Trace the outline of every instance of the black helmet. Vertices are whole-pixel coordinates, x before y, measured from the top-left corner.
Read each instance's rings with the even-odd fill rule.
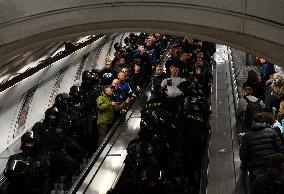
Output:
[[[26,144],[29,143],[35,143],[35,138],[34,140],[33,132],[29,132],[29,131],[25,133],[24,133],[21,138],[21,148],[19,149],[23,150],[27,150]]]
[[[61,93],[57,95],[55,99],[55,103],[60,105],[63,104],[68,104],[68,102],[70,98],[70,96],[66,93]]]
[[[21,145],[20,149],[27,153],[33,154],[32,153],[35,151],[34,146],[35,148],[36,138],[35,139],[34,135],[32,131],[28,131],[22,135],[21,140]]]
[[[184,103],[184,110],[187,111],[194,111],[199,112],[200,110],[199,106],[198,105],[198,101],[196,97],[189,96],[191,97],[186,97]]]
[[[53,115],[57,117],[59,116],[59,109],[56,107],[52,107],[48,109],[45,111],[45,118],[47,118],[51,115]]]
[[[117,42],[114,44],[114,48],[117,52],[118,51],[122,49],[121,45]]]
[[[87,70],[83,72],[82,75],[82,82],[89,81],[91,79],[92,75],[92,73],[88,70]]]
[[[59,122],[59,115],[60,117],[59,109],[56,107],[52,107],[48,109],[47,109],[45,113],[45,122],[46,122],[51,126],[49,127],[54,127],[58,126]]]
[[[195,84],[190,80],[186,80],[188,81],[181,82],[177,87],[182,91],[185,93],[190,92],[190,90],[194,89],[195,88]]]
[[[152,145],[151,144],[147,142],[141,141],[142,142],[138,142],[135,147],[135,151],[137,159],[138,158],[142,158],[147,157],[153,155],[154,150]]]
[[[140,128],[141,130],[146,129],[149,131],[151,131],[155,130],[158,126],[157,120],[153,117],[150,115],[144,115],[141,120],[140,124]]]
[[[80,95],[80,87],[75,85],[72,85],[74,86],[70,87],[70,93],[69,91],[70,96],[75,97]]]
[[[70,96],[66,93],[61,93],[57,95],[55,99],[55,105],[63,111],[67,111],[70,98]]]
[[[154,119],[155,119],[157,124],[160,125],[157,127],[161,127],[161,125],[165,125],[171,121],[172,121],[173,115],[167,111],[162,109],[155,109],[157,110],[153,110],[151,114]]]
[[[96,70],[89,71],[87,70],[83,72],[82,77],[82,82],[95,83],[97,83],[99,80],[99,75],[97,71],[96,73]]]

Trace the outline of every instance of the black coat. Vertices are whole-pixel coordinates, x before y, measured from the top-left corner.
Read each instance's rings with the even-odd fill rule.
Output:
[[[269,162],[271,155],[279,152],[283,153],[283,146],[277,131],[271,128],[265,123],[256,123],[251,129],[250,131],[245,134],[244,139],[240,147],[240,158],[243,164],[246,165],[251,172],[257,171],[261,170],[262,172],[266,171],[269,167]]]
[[[282,194],[284,191],[284,172],[281,172],[277,170],[272,170],[257,178],[254,183],[252,189],[252,194]]]

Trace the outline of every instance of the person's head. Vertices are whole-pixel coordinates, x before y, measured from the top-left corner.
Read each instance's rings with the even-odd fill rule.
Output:
[[[263,111],[262,114],[264,115],[265,119],[265,123],[266,123],[271,126],[273,126],[275,122],[275,118],[273,114],[274,113],[266,112]]]
[[[277,82],[277,83],[282,81],[283,80],[283,76],[279,73],[274,73],[273,76],[274,81]]]
[[[105,94],[109,95],[109,96],[113,95],[113,89],[112,85],[108,85],[104,87],[104,90]]]
[[[154,36],[150,35],[145,41],[145,45],[147,46],[151,46],[156,40]]]
[[[204,54],[202,50],[198,50],[196,53],[196,57],[199,58],[197,57],[203,58],[204,56]]]
[[[284,155],[280,153],[275,153],[277,154],[273,154],[271,157],[270,162],[271,160],[271,165],[272,169],[277,169],[283,172],[284,172]]]
[[[112,87],[115,89],[119,88],[120,82],[120,80],[118,79],[113,79],[112,83]]]
[[[126,64],[126,61],[124,57],[121,57],[119,60],[119,64],[124,65]]]
[[[126,74],[125,75],[127,78],[129,74],[129,69],[126,67],[122,68],[121,71]]]
[[[253,89],[250,87],[244,87],[242,91],[242,95],[245,96],[254,94],[253,93]]]
[[[126,74],[125,73],[121,71],[122,72],[119,72],[117,76],[120,81],[124,81],[126,78]]]
[[[281,84],[279,83],[275,83],[272,88],[272,91],[277,94],[280,92]]]
[[[33,134],[33,132],[29,132],[29,131],[25,133],[24,133],[21,138],[21,145],[20,149],[24,151],[31,151],[33,149],[35,141]]]
[[[180,54],[180,59],[181,61],[185,61],[188,60],[189,56],[188,58],[188,52],[182,51]]]
[[[185,36],[182,41],[182,43],[186,43],[191,44],[193,43],[193,39],[191,37],[187,36]]]
[[[177,57],[179,49],[177,45],[173,47],[172,47],[170,51],[170,53],[171,57]]]
[[[201,66],[195,66],[193,72],[193,74],[197,75],[201,74]]]
[[[80,87],[76,85],[74,85],[70,87],[70,90],[69,95],[73,97],[77,97],[80,96]]]
[[[280,114],[284,114],[284,98],[280,103],[279,108],[279,112]]]
[[[199,57],[197,57],[195,65],[198,66],[202,66],[204,61],[203,58]]]
[[[194,40],[194,44],[198,47],[200,47],[198,48],[202,47],[202,40]]]
[[[164,70],[162,66],[163,65],[157,65],[155,69],[155,74],[157,75],[161,75],[164,71]]]
[[[50,107],[52,108],[48,108],[45,112],[45,119],[50,125],[54,127],[57,126],[59,117],[59,109],[56,107]]]
[[[156,40],[160,39],[161,35],[160,33],[155,33],[154,36],[156,39]]]
[[[107,59],[105,63],[105,68],[107,69],[111,69],[112,65],[112,60],[111,59]]]
[[[254,123],[265,123],[266,121],[265,115],[261,112],[262,113],[258,113],[254,115],[252,119]]]
[[[66,111],[68,109],[70,98],[69,94],[65,93],[61,93],[59,94],[55,97],[55,101],[56,107],[60,108],[62,111]]]
[[[140,64],[136,64],[135,63],[134,68],[135,73],[137,73],[141,72],[141,68]]]
[[[171,66],[170,69],[171,75],[174,76],[178,76],[179,72],[179,67],[177,66]]]
[[[279,93],[280,94],[283,96],[284,96],[284,87],[283,84],[280,88]]]
[[[256,72],[254,70],[250,70],[248,73],[248,75],[247,82],[252,83],[254,84],[259,82],[259,79]]]
[[[143,53],[145,50],[145,49],[144,45],[139,45],[138,48],[139,51]]]

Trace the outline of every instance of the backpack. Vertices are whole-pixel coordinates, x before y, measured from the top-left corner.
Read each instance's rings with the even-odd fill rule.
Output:
[[[247,96],[244,96],[245,101],[246,99],[247,105],[244,117],[244,127],[246,128],[250,128],[253,121],[251,120],[253,120],[253,116],[257,113],[261,112],[262,108],[261,104],[260,103],[260,99],[256,100],[258,101],[253,102],[248,99]]]

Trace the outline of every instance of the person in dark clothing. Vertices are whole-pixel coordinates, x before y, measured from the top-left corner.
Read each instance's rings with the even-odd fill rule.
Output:
[[[166,78],[166,73],[165,75],[164,70],[162,66],[161,65],[157,65],[155,69],[155,72],[151,79],[151,97],[149,98],[153,99],[162,98],[163,96],[161,84],[164,79]]]
[[[97,108],[96,101],[97,97],[101,94],[101,90],[99,84],[99,76],[88,71],[84,71],[82,75],[82,83],[80,89],[80,91],[82,95],[82,103],[83,101],[82,108],[82,118],[83,128],[82,135],[80,139],[80,144],[84,149],[87,153],[91,154],[96,149],[97,143],[97,137],[98,131],[96,123],[97,115]]]
[[[271,156],[276,153],[283,153],[283,146],[278,133],[273,129],[265,122],[267,119],[263,113],[257,113],[253,118],[253,123],[250,130],[245,134],[241,143],[240,150],[240,157],[242,164],[243,169],[247,169],[249,171],[250,179],[250,183],[253,183],[254,179],[259,176],[266,172],[269,168],[269,164],[268,162]]]
[[[49,160],[47,156],[42,154],[39,154],[39,150],[37,148],[36,140],[33,136],[33,132],[27,132],[22,135],[21,140],[21,148],[22,152],[14,155],[10,156],[4,171],[5,176],[9,182],[7,192],[8,190],[8,194],[20,194],[18,193],[27,194],[49,194],[51,189],[50,174],[50,169]]]
[[[52,177],[52,181],[54,181],[60,176],[66,176],[65,183],[66,186],[70,184],[72,180],[72,176],[76,168],[76,162],[67,154],[66,145],[71,147],[76,148],[73,144],[75,142],[69,142],[64,133],[65,122],[64,124],[58,115],[59,115],[59,110],[55,107],[53,107],[49,109],[48,108],[45,114],[45,118],[42,123],[38,122],[33,126],[32,130],[34,133],[35,137],[39,142],[39,149],[43,154],[48,156],[50,161],[51,167]],[[78,155],[81,153],[73,153]]]
[[[275,65],[271,63],[266,61],[263,59],[261,59],[262,66],[261,79],[262,82],[265,83],[269,80],[269,78],[272,74],[276,73],[274,66]]]
[[[188,51],[183,51],[180,53],[180,57],[178,62],[177,63],[179,67],[180,71],[179,69],[179,76],[183,78],[184,78],[188,75],[189,69],[193,69],[191,68],[195,65],[194,64],[192,60],[192,52]]]
[[[272,155],[271,160],[271,166],[272,168],[266,173],[256,179],[253,185],[251,194],[282,194],[284,190],[284,155],[279,153],[277,154]]]
[[[248,77],[246,82],[243,84],[243,88],[247,87],[251,87],[253,90],[253,96],[254,96],[263,100],[264,100],[264,96],[265,90],[264,86],[260,81],[258,77],[256,72],[254,70],[250,70],[248,73]]]
[[[145,76],[143,72],[142,73],[141,65],[137,63],[134,67],[134,71],[130,78],[130,84],[131,88],[133,88],[135,94],[139,94],[140,93],[143,86],[145,82]]]
[[[107,60],[106,59],[105,66],[100,72],[101,85],[102,87],[108,85],[110,85],[111,84],[113,79],[117,77],[117,71],[115,71],[112,67],[112,62],[111,60]]]
[[[174,65],[178,59],[179,58],[179,54],[180,46],[178,45],[176,45],[172,47],[170,51],[170,56],[166,62],[165,66],[166,72],[166,73],[169,77],[171,75],[170,71],[170,67]]]
[[[163,172],[156,167],[155,166],[151,166],[145,168],[140,171],[138,178],[135,179],[131,178],[128,179],[124,182],[119,185],[119,187],[114,189],[107,192],[107,194],[173,194],[171,193],[180,194],[185,194],[185,192],[182,187],[181,187],[173,180],[163,180]]]

